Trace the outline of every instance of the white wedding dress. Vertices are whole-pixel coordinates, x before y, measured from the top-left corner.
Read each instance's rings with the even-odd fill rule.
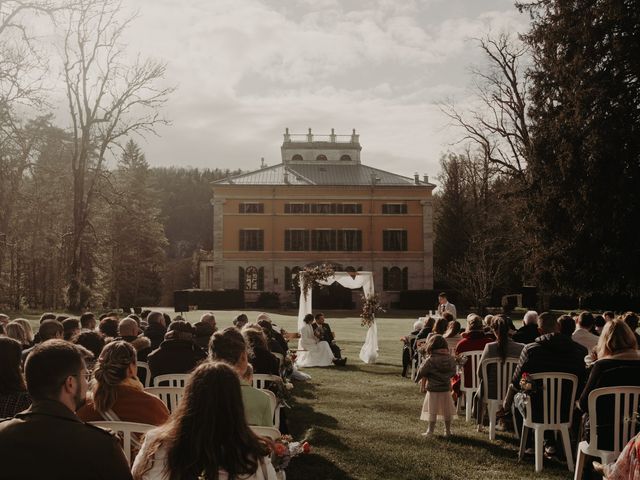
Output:
[[[298,349],[303,351],[297,351],[296,367],[321,367],[333,365],[334,356],[327,341],[318,341],[313,332],[313,328],[311,324],[305,324],[299,331],[301,336],[298,343]]]

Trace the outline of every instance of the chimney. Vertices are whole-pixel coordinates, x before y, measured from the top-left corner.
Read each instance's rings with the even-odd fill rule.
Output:
[[[427,174],[423,174],[423,182],[428,184],[429,182],[429,176]]]
[[[420,180],[419,175],[416,171],[416,173],[414,173],[414,180],[416,185],[420,185]]]
[[[373,185],[377,184],[376,183],[376,175],[375,173],[371,173],[370,176],[372,186]]]
[[[266,167],[265,160],[264,162],[264,157],[261,157],[261,163],[260,168],[263,169]]]

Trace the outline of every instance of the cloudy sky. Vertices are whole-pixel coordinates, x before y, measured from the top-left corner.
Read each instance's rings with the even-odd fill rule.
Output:
[[[451,97],[461,106],[467,102],[471,83],[468,67],[484,63],[472,39],[490,33],[525,31],[528,19],[517,12],[510,0],[132,0],[124,3],[140,12],[128,34],[131,50],[168,62],[167,82],[177,87],[164,112],[173,125],[159,128],[159,135],[141,142],[151,164],[250,169],[258,168],[261,156],[269,164],[280,163],[280,147],[285,126],[293,133],[304,133],[310,126],[317,134],[326,134],[333,126],[338,134],[349,134],[354,127],[360,134],[363,163],[407,175],[417,172],[436,176],[440,154],[450,149],[460,133],[449,126],[437,104]]]

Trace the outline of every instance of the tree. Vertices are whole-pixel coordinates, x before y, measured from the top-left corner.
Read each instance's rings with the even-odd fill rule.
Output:
[[[536,253],[536,273],[540,283],[547,289],[581,296],[596,292],[639,295],[640,291],[640,254],[637,223],[640,205],[640,10],[637,1],[581,0],[573,2],[554,0],[539,0],[518,5],[531,15],[532,24],[526,40],[532,51],[536,66],[531,71],[532,87],[531,91],[532,147],[528,161],[532,187],[528,200],[529,211],[535,227]]]
[[[72,310],[79,310],[88,299],[88,279],[92,273],[91,252],[87,250],[93,243],[87,237],[92,231],[91,219],[92,205],[104,179],[106,157],[126,138],[134,134],[154,133],[155,127],[166,122],[158,113],[172,89],[158,86],[165,75],[165,65],[156,61],[137,59],[131,65],[125,64],[123,34],[133,18],[121,18],[120,4],[112,0],[79,0],[75,8],[69,11],[63,50],[64,78],[72,127],[73,149],[70,163],[73,176],[73,218],[68,276],[68,307]]]

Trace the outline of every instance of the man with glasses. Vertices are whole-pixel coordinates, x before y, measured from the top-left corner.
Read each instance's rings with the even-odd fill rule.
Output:
[[[127,461],[116,437],[105,430],[81,422],[74,412],[84,404],[88,386],[89,373],[86,368],[84,359],[93,355],[83,347],[54,338],[37,345],[27,358],[25,366],[27,389],[33,401],[32,406],[14,417],[0,422],[0,451],[3,457],[0,479],[115,479],[132,479]]]

